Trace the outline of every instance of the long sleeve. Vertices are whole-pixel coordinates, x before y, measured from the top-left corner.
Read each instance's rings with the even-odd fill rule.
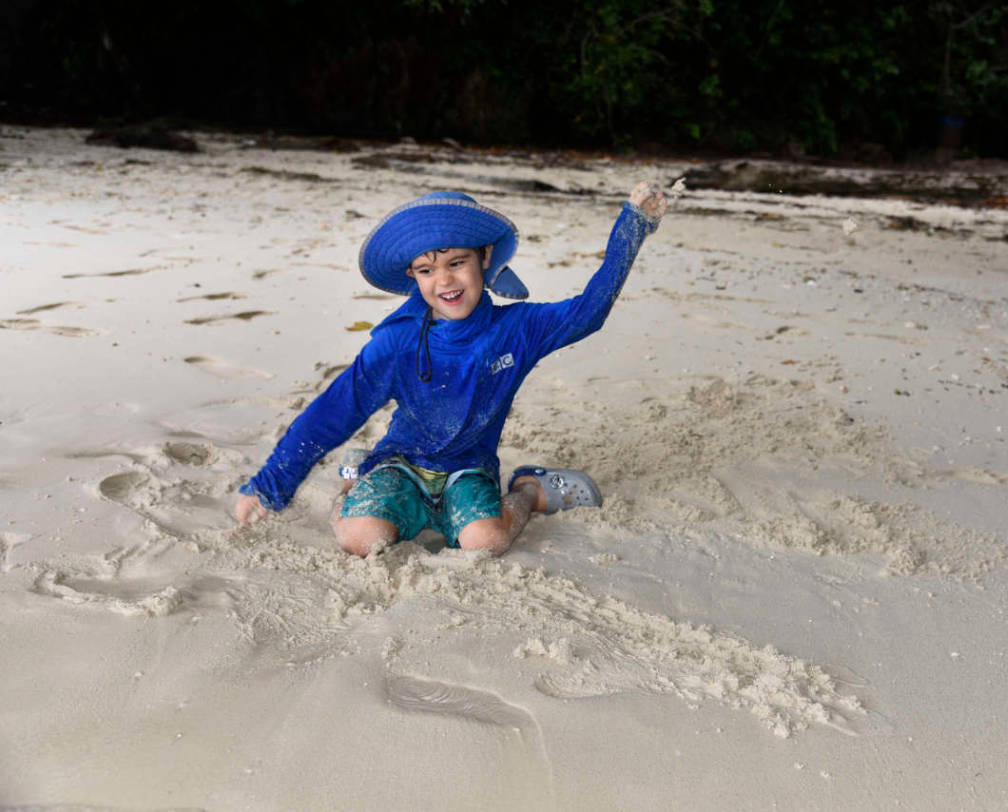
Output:
[[[657,223],[637,207],[626,202],[611,231],[602,265],[592,277],[580,295],[556,303],[527,305],[531,312],[532,344],[540,347],[543,355],[582,339],[601,328],[619,294],[646,236],[657,229]]]
[[[260,471],[239,489],[241,493],[258,496],[263,505],[274,510],[281,510],[289,503],[298,487],[318,461],[327,453],[345,442],[362,426],[371,415],[392,397],[395,365],[390,362],[392,345],[384,336],[376,336],[364,347],[351,366],[342,373],[292,423]]]

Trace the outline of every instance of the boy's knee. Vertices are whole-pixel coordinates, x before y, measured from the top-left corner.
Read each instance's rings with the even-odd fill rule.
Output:
[[[333,513],[331,524],[339,546],[345,552],[363,557],[398,540],[398,530],[393,523],[374,517],[343,517]]]
[[[486,518],[472,521],[461,530],[458,538],[459,546],[464,550],[488,550],[495,555],[499,555],[507,551],[510,545],[509,531],[501,518]]]

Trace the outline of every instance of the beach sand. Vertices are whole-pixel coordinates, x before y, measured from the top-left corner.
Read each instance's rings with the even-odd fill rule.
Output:
[[[85,131],[0,128],[0,805],[3,809],[678,810],[1008,809],[1008,445],[1008,210],[883,199],[684,189],[644,248],[604,330],[542,361],[518,395],[499,450],[504,474],[526,462],[586,468],[603,488],[605,506],[536,518],[502,559],[448,550],[433,533],[362,560],[335,550],[327,519],[339,492],[338,449],[313,472],[288,510],[241,530],[228,515],[238,486],[257,470],[291,419],[340,372],[399,300],[367,286],[356,267],[357,250],[376,219],[397,204],[436,188],[461,188],[512,218],[523,236],[513,266],[540,301],[575,295],[595,270],[621,201],[640,178],[671,189],[692,163],[470,151],[405,143],[335,151],[271,150],[240,136],[196,133],[200,154],[85,146]],[[373,444],[391,415],[384,409],[347,446]]]

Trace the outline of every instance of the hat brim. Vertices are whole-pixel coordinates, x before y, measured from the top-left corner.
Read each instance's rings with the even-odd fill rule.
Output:
[[[530,292],[511,268],[504,266],[497,271],[495,275],[491,277],[488,272],[484,277],[485,286],[497,295],[511,299],[526,299]]]
[[[504,267],[514,254],[518,243],[518,232],[513,222],[503,215],[474,201],[450,197],[426,196],[399,207],[388,214],[370,233],[363,243],[359,256],[360,270],[369,283],[382,290],[403,295],[409,295],[417,283],[405,273],[411,262],[424,253],[442,248],[475,248],[486,245],[493,246],[489,265],[484,274],[484,281],[500,280],[503,289],[498,292],[496,283],[487,285],[493,291],[512,298],[525,298],[529,292],[512,271]]]

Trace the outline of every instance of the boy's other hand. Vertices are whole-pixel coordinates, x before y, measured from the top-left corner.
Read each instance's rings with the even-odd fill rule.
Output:
[[[667,210],[668,202],[664,194],[653,189],[648,182],[642,181],[634,187],[629,197],[629,202],[638,207],[647,215],[656,221],[660,220]]]
[[[260,502],[257,496],[247,495],[244,494],[239,496],[236,502],[233,513],[238,522],[243,526],[247,526],[250,522],[263,519],[267,516],[267,511]]]

